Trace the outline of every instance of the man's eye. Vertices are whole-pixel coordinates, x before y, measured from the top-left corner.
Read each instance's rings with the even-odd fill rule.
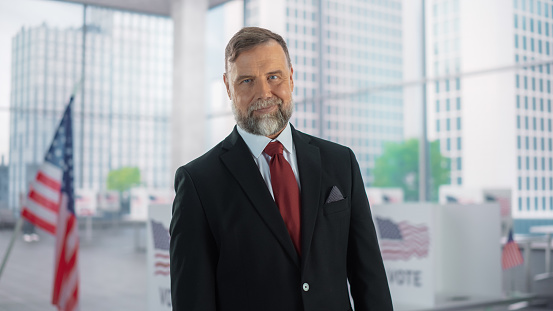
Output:
[[[270,78],[268,79],[274,80],[278,78],[278,76],[276,75],[272,75],[268,77]]]
[[[253,80],[251,79],[246,79],[242,81],[242,83],[246,83],[247,84],[251,82]]]

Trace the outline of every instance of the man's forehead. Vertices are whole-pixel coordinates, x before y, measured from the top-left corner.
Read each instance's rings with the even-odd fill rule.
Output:
[[[228,61],[228,65],[229,71],[236,70],[247,70],[254,67],[262,65],[271,65],[281,67],[281,65],[288,66],[286,55],[282,47],[275,40],[271,40],[255,46],[251,48],[243,51],[235,58],[234,62]]]

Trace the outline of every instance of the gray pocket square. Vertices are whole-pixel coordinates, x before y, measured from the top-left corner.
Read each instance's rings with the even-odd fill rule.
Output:
[[[344,198],[339,189],[335,186],[333,186],[327,199],[325,203],[330,203],[342,200]]]

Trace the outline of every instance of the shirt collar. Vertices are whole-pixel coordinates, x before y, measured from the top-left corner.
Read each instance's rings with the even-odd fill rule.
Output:
[[[257,158],[260,156],[267,145],[268,144],[273,141],[279,141],[283,146],[285,151],[292,154],[293,147],[293,143],[290,123],[288,122],[286,126],[279,136],[272,140],[265,136],[257,135],[249,133],[244,130],[239,126],[237,126],[237,130],[240,135],[243,139],[249,148],[253,156]]]

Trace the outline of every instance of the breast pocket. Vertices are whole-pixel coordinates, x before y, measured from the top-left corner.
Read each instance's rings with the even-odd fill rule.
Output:
[[[329,215],[342,212],[347,210],[350,208],[349,203],[349,198],[344,198],[344,199],[323,205],[323,210],[325,215]]]

